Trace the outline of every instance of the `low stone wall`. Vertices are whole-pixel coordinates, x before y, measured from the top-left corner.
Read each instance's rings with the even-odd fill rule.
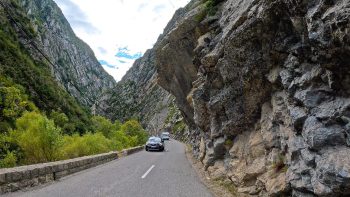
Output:
[[[116,152],[111,152],[97,155],[80,157],[78,158],[53,162],[10,168],[0,169],[0,194],[12,192],[29,187],[35,186],[56,180],[60,179],[62,177],[105,163],[119,158],[120,157],[129,155],[143,149],[143,146],[140,146]]]

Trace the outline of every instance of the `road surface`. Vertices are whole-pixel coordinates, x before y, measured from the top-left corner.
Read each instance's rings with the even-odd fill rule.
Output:
[[[33,188],[28,191],[21,191],[4,195],[6,196],[37,197],[75,197],[79,196],[86,197],[92,196],[105,197],[109,196],[118,197],[210,197],[212,196],[206,187],[202,184],[194,171],[185,156],[185,150],[183,144],[174,140],[166,142],[166,152],[150,152],[142,151],[114,161],[77,173],[46,185],[40,186]]]

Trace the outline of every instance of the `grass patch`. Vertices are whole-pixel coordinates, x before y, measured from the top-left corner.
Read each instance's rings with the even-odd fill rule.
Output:
[[[222,177],[218,177],[213,180],[215,184],[224,188],[233,195],[237,194],[237,189],[234,185],[229,179]]]

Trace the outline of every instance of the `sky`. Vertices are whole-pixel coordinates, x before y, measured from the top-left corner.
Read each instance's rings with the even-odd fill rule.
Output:
[[[68,20],[77,36],[86,42],[93,50],[97,58],[105,70],[114,77],[116,81],[119,81],[137,58],[141,57],[144,52],[152,47],[174,13],[177,9],[186,5],[190,0],[97,0],[54,0],[61,9]]]

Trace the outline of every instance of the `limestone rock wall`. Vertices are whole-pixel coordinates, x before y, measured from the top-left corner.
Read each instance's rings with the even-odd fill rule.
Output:
[[[215,177],[224,177],[235,185],[239,194],[250,196],[345,196],[350,195],[350,94],[350,1],[346,0],[327,1],[323,0],[298,1],[284,0],[254,0],[240,1],[236,0],[216,1],[216,11],[214,15],[207,14],[208,7],[204,1],[193,0],[190,4],[176,13],[173,20],[155,45],[155,56],[158,75],[158,84],[175,96],[177,105],[190,129],[188,140],[192,143],[194,155],[205,164],[205,168]]]

